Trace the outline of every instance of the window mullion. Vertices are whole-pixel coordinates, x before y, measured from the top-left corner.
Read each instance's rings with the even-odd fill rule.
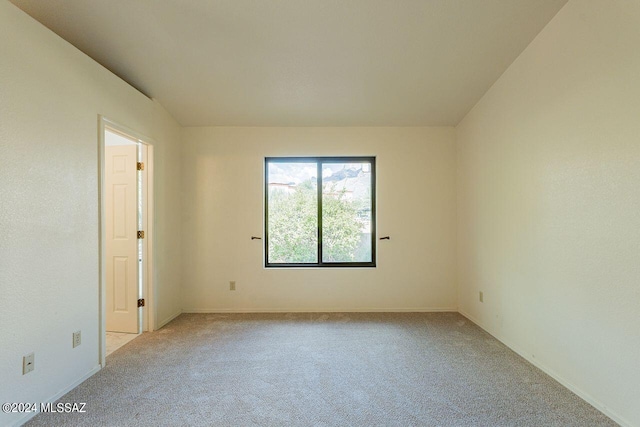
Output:
[[[317,217],[318,225],[318,264],[322,265],[323,256],[322,251],[323,244],[322,243],[322,191],[322,162],[318,159],[317,166],[317,193],[318,219]]]

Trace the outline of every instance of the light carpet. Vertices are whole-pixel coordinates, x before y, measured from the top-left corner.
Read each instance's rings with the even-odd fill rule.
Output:
[[[456,313],[290,313],[286,314],[183,314],[159,331],[146,333],[109,356],[105,368],[63,397],[58,402],[87,402],[87,413],[57,414],[39,414],[26,425],[33,426],[464,426],[611,426],[615,423],[462,316]]]

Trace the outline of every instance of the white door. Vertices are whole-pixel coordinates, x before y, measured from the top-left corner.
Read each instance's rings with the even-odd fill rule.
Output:
[[[105,185],[106,277],[106,331],[135,333],[139,333],[138,308],[138,264],[137,211],[137,145],[129,145],[105,146]]]

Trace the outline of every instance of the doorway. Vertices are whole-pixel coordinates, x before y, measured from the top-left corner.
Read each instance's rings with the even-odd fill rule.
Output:
[[[100,117],[100,269],[100,365],[105,366],[106,355],[135,338],[144,331],[153,331],[152,288],[152,252],[153,184],[153,148],[149,139],[105,118]]]

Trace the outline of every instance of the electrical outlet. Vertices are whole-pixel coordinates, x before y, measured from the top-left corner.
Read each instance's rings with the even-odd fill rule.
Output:
[[[483,297],[483,293],[481,290],[479,293],[479,301],[482,302],[483,302],[484,298]]]
[[[230,283],[230,289],[231,291],[235,291],[236,289],[236,283],[237,282],[233,281],[228,282]]]
[[[81,331],[77,331],[73,333],[73,339],[72,343],[73,349],[81,344]]]
[[[33,352],[23,357],[23,375],[24,375],[34,370],[35,357]]]

